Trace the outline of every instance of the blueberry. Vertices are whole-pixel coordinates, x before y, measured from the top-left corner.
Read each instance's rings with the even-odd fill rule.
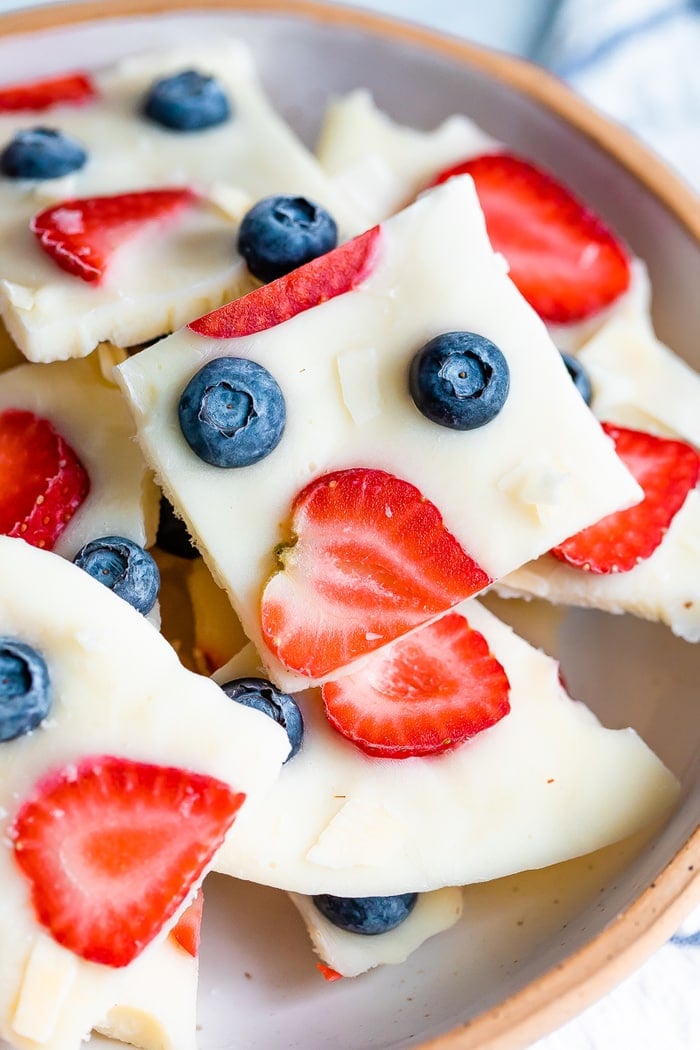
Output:
[[[261,199],[244,217],[240,226],[237,247],[240,254],[245,260],[251,273],[264,282],[269,282],[286,274],[303,264],[333,249],[337,244],[337,226],[331,215],[321,206],[303,197],[285,196],[275,196]]]
[[[410,369],[409,386],[414,402],[423,415],[439,425],[458,430],[471,430],[482,426],[491,421],[501,410],[508,396],[510,381],[508,364],[501,351],[489,339],[471,332],[454,331],[439,335],[423,346],[413,358]]]
[[[186,386],[179,403],[179,421],[184,438],[199,458],[216,467],[242,467],[250,465],[270,454],[281,440],[286,420],[285,399],[274,377],[262,366],[247,359],[225,357],[212,360],[198,371]]]
[[[296,755],[300,749],[304,731],[303,719],[298,706],[291,696],[280,691],[269,680],[253,677],[231,680],[221,687],[230,699],[260,711],[270,717],[285,729],[291,746],[287,761]]]
[[[153,83],[144,101],[143,112],[151,120],[167,128],[185,132],[196,131],[219,125],[227,121],[232,113],[228,98],[216,79],[193,70],[186,70],[172,76],[161,79]]]
[[[121,536],[107,536],[90,541],[80,549],[73,559],[74,563],[145,615],[151,610],[157,598],[160,584],[159,570],[152,556],[136,543]]]
[[[36,728],[47,715],[51,704],[49,676],[45,661],[35,649],[13,638],[0,636],[0,741],[8,741],[25,734]]]
[[[199,552],[192,543],[186,525],[176,514],[172,505],[164,495],[160,501],[160,510],[159,521],[156,539],[156,544],[160,549],[183,559],[193,560],[199,557]]]
[[[389,931],[400,925],[412,912],[418,897],[418,893],[407,893],[393,896],[377,896],[353,898],[340,897],[324,894],[313,896],[313,902],[324,917],[335,926],[348,932],[365,935],[378,935]]]
[[[576,358],[560,350],[561,356],[569,374],[581,396],[587,405],[591,405],[593,393],[591,383],[588,375],[586,371]]]
[[[81,169],[86,163],[87,153],[79,142],[59,130],[42,127],[36,127],[17,132],[12,140],[0,154],[0,171],[9,178],[43,180],[57,178]]]

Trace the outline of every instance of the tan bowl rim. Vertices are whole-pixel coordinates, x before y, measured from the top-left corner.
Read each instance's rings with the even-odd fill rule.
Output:
[[[307,0],[179,0],[151,0],[86,0],[82,2],[56,3],[3,14],[0,20],[0,38],[110,19],[192,12],[198,14],[238,10],[260,15],[277,14],[302,18],[414,45],[472,67],[514,89],[560,117],[611,156],[664,206],[700,245],[700,209],[697,195],[629,132],[598,113],[557,78],[525,60],[409,23],[350,7]],[[627,909],[586,945],[508,999],[423,1046],[432,1050],[520,1050],[580,1012],[629,974],[666,941],[694,907],[700,905],[700,825],[656,879]]]

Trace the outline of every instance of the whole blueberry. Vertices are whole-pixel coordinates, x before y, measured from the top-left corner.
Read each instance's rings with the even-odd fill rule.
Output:
[[[244,217],[240,226],[237,247],[240,254],[245,260],[251,273],[264,282],[269,282],[286,274],[305,263],[333,249],[337,244],[337,226],[331,215],[322,207],[304,197],[286,196],[273,196],[260,200]]]
[[[119,536],[105,536],[89,542],[80,549],[73,559],[74,563],[145,615],[151,610],[157,598],[160,585],[160,576],[158,568],[152,556],[140,546],[129,539]]]
[[[166,128],[186,132],[196,131],[220,125],[228,120],[231,114],[231,107],[225,92],[215,78],[190,69],[154,82],[144,100],[143,111],[148,118]]]
[[[255,677],[246,677],[227,682],[222,687],[227,696],[234,701],[256,709],[270,717],[285,729],[291,746],[287,761],[296,755],[300,749],[304,731],[303,719],[298,706],[291,696],[278,690],[269,680]]]
[[[409,916],[415,905],[418,897],[418,893],[408,893],[392,896],[376,896],[353,898],[340,897],[324,894],[313,896],[313,902],[324,917],[335,926],[349,932],[364,935],[376,935],[384,933],[397,927]]]
[[[87,160],[87,153],[81,144],[75,139],[57,129],[36,127],[17,132],[11,141],[0,154],[0,171],[9,178],[43,180],[52,179],[67,175],[82,168]]]
[[[455,331],[438,335],[422,347],[412,360],[409,376],[409,388],[415,404],[424,416],[442,426],[458,430],[471,430],[482,426],[491,421],[501,410],[508,396],[510,381],[509,369],[505,358],[496,345],[486,338],[473,332]]]
[[[159,521],[156,538],[156,544],[160,549],[183,559],[193,560],[199,557],[199,552],[192,543],[187,527],[182,519],[177,516],[172,505],[165,496],[161,496]]]
[[[184,438],[199,458],[214,466],[227,468],[248,466],[269,455],[281,440],[286,420],[286,408],[283,394],[275,379],[264,367],[248,359],[226,357],[212,360],[202,367],[188,383],[179,401],[179,421]]]
[[[569,374],[581,396],[587,405],[591,405],[593,393],[589,376],[585,369],[575,357],[567,353],[560,351],[561,356]]]
[[[13,638],[0,636],[0,741],[10,741],[35,729],[47,715],[51,705],[51,695],[48,669],[42,656],[32,647]]]

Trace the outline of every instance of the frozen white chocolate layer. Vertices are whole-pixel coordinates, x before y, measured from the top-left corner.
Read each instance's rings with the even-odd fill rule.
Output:
[[[150,1050],[196,1050],[196,1012],[198,961],[180,947],[171,935],[147,947],[133,963],[121,970],[110,970],[104,967],[82,965],[79,971],[75,958],[44,934],[39,934],[35,941],[29,957],[13,1018],[12,1043],[18,1047],[76,1048],[75,1016],[85,1015],[85,1005],[94,1001],[104,1005],[104,1014],[95,1020],[94,1029],[116,1040]]]
[[[334,100],[327,106],[315,152],[322,166],[365,215],[368,225],[381,221],[412,201],[441,169],[474,156],[502,148],[497,141],[489,136],[472,121],[462,115],[453,115],[432,131],[423,131],[399,124],[377,108],[370,91],[358,89],[343,97]]]
[[[691,642],[700,641],[700,489],[691,491],[655,552],[627,573],[599,575],[576,569],[547,554],[510,574],[496,586],[499,594],[508,597],[540,597],[556,603],[596,608],[612,613],[628,612],[643,618],[667,624],[675,634]],[[593,387],[592,407],[599,419],[700,445],[700,376],[656,338],[642,297],[611,318],[594,338],[583,347],[577,358],[587,371]]]
[[[358,231],[362,223],[342,193],[269,104],[258,83],[249,50],[238,40],[225,39],[218,44],[137,56],[95,75],[98,98],[81,106],[57,106],[45,113],[0,114],[0,148],[10,141],[17,129],[48,124],[76,137],[90,153],[85,168],[61,179],[34,182],[0,177],[0,311],[15,341],[30,360],[43,361],[86,355],[103,339],[127,347],[161,335],[242,292],[251,280],[235,248],[237,228],[242,213],[259,198],[275,193],[301,193],[329,208],[345,236]],[[117,252],[104,280],[97,287],[61,270],[38,245],[28,226],[32,216],[60,200],[172,185],[191,185],[202,194],[202,202],[150,234],[140,235]],[[144,95],[154,80],[191,68],[217,77],[230,97],[233,116],[227,123],[204,131],[183,133],[166,129],[141,116]]]
[[[122,535],[143,546],[149,546],[154,540],[158,513],[159,494],[134,438],[133,422],[119,390],[102,376],[102,368],[120,357],[109,347],[104,347],[86,360],[55,363],[40,367],[25,363],[3,374],[0,384],[0,412],[14,408],[29,411],[49,421],[76,453],[90,479],[90,491],[57,541],[54,551],[71,559],[87,541],[106,535]]]
[[[317,156],[336,184],[366,217],[368,224],[381,221],[409,203],[444,169],[485,153],[502,152],[509,147],[487,134],[469,118],[454,114],[432,131],[423,131],[396,122],[377,107],[370,93],[365,89],[359,89],[331,102],[327,107],[317,145]],[[607,309],[582,322],[548,326],[553,340],[562,351],[575,351],[629,298],[638,298],[638,286],[646,287],[643,266],[634,258],[630,289]]]
[[[465,176],[435,190],[381,226],[376,266],[359,286],[264,332],[228,340],[209,338],[184,328],[115,369],[132,408],[142,449],[171,502],[185,520],[218,582],[224,585],[246,633],[262,654],[271,677],[290,688],[299,683],[264,647],[259,621],[260,593],[276,568],[275,547],[287,539],[292,500],[310,481],[332,470],[354,467],[382,469],[415,485],[439,510],[449,531],[493,580],[611,511],[638,501],[641,491],[613,452],[611,444],[579,396],[545,328],[508,279],[487,238],[472,180]],[[253,466],[228,470],[207,465],[194,454],[180,433],[177,414],[180,395],[193,374],[205,363],[220,356],[250,358],[269,370],[281,387],[287,405],[287,427],[276,450]],[[510,369],[510,393],[503,409],[491,423],[473,431],[455,431],[432,423],[417,410],[408,389],[408,372],[413,356],[430,337],[453,330],[474,331],[491,339],[504,353]]]
[[[250,806],[232,828],[219,857],[219,866],[231,874],[304,894],[329,893],[342,896],[383,895],[470,884],[580,856],[624,837],[665,814],[677,798],[678,782],[632,729],[610,730],[602,727],[589,709],[568,697],[559,680],[557,662],[529,645],[473,599],[457,607],[472,627],[481,632],[509,678],[511,711],[496,724],[449,753],[397,760],[370,758],[334,730],[327,721],[319,692],[310,690],[297,697],[306,724],[302,748],[286,765],[271,792]],[[250,647],[215,674],[220,682],[256,672],[257,658]]]
[[[419,895],[409,916],[396,928],[383,934],[366,936],[340,929],[323,916],[310,897],[295,893],[289,895],[303,918],[315,952],[324,963],[345,977],[353,977],[381,965],[402,963],[429,938],[453,926],[462,915],[462,890],[457,887],[448,887]]]
[[[599,419],[673,438],[679,438],[700,448],[700,375],[657,338],[653,328],[645,295],[640,294],[630,298],[580,350],[576,356],[588,373],[593,390],[592,408]],[[645,272],[641,278],[647,280]]]
[[[0,833],[5,844],[0,853],[0,880],[4,889],[0,914],[0,1037],[26,1050],[77,1050],[81,1039],[121,1001],[129,966],[120,971],[83,960],[57,944],[35,918],[30,899],[30,885],[17,868],[6,833],[30,788],[46,773],[89,755],[118,755],[134,760],[183,768],[223,779],[250,799],[268,791],[289,749],[285,733],[266,716],[229,701],[213,682],[183,669],[168,643],[139,613],[68,561],[14,539],[0,537],[0,635],[18,638],[38,650],[47,663],[54,698],[48,717],[31,733],[0,745]],[[173,918],[153,943],[153,950],[165,938]]]

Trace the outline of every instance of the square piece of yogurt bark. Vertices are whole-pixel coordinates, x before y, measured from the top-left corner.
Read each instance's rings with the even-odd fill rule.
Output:
[[[694,480],[700,472],[700,376],[655,336],[649,315],[647,297],[643,293],[630,299],[577,354],[577,361],[589,380],[592,394],[591,407],[599,418],[628,432],[627,443],[638,447],[637,460],[642,463],[641,451],[646,449],[648,474],[657,492],[654,508],[634,525],[609,521],[605,529],[612,548],[612,536],[639,534],[652,529],[654,518],[661,513],[664,524],[656,546],[626,571],[589,571],[584,565],[561,561],[549,553],[513,572],[495,586],[503,597],[540,597],[559,604],[596,608],[613,613],[628,613],[667,624],[675,634],[693,643],[700,640],[700,490]],[[664,513],[663,499],[681,501],[674,514]],[[687,476],[678,498],[673,494],[685,471]]]
[[[49,92],[26,86],[22,110],[6,110],[7,89],[0,89],[0,312],[13,339],[31,361],[47,361],[85,355],[105,339],[127,347],[161,336],[249,288],[252,280],[235,246],[240,218],[255,201],[272,194],[302,194],[329,209],[344,237],[362,228],[353,208],[266,99],[259,84],[250,53],[241,41],[226,39],[216,44],[134,56],[109,69],[83,75],[84,91],[76,102],[73,90],[75,77],[57,78]],[[166,126],[143,114],[147,96],[154,83],[190,71],[215,79],[229,106],[220,123],[199,129]],[[7,175],[7,151],[18,132],[39,127],[61,132],[85,152],[84,164],[72,172],[56,178]],[[42,243],[30,226],[39,224]],[[18,92],[8,92],[14,107]]]
[[[270,788],[290,748],[285,733],[263,714],[232,703],[212,681],[183,669],[171,647],[141,614],[69,561],[14,538],[0,537],[0,654],[3,694],[0,751],[1,872],[4,902],[0,911],[0,1036],[19,1049],[76,1050],[93,1025],[109,1026],[110,1009],[138,1000],[129,976],[132,963],[145,994],[148,965],[145,952],[159,949],[199,886],[241,805]]]
[[[575,389],[542,323],[515,288],[490,245],[472,181],[466,176],[438,188],[393,218],[313,262],[199,320],[119,366],[115,372],[129,400],[143,453],[230,599],[248,637],[255,643],[273,680],[286,686],[333,676],[355,660],[449,608],[607,512],[638,502],[641,493]],[[435,422],[417,407],[408,377],[428,343],[451,346],[454,333],[462,350],[450,355],[442,388],[463,411],[501,404],[488,423],[465,430]],[[241,447],[246,458],[256,433],[279,442],[247,466],[216,466]],[[266,394],[229,375],[240,370],[263,378]],[[202,435],[213,435],[213,448],[195,450]],[[493,379],[503,400],[488,400]]]
[[[242,812],[218,856],[219,871],[300,894],[357,897],[419,893],[479,882],[568,860],[620,840],[667,816],[679,793],[677,780],[633,729],[607,730],[583,703],[573,700],[562,685],[558,662],[526,642],[472,598],[441,618],[369,656],[353,674],[293,696],[303,719],[303,733],[271,791]],[[265,671],[250,645],[213,676],[231,696]]]

